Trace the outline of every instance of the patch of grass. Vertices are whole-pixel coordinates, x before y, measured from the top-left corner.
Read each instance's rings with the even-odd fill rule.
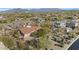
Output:
[[[14,46],[14,42],[13,39],[8,36],[1,36],[0,40],[1,40],[6,47],[10,49]]]

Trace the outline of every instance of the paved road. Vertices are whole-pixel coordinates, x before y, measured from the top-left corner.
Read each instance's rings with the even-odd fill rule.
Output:
[[[79,50],[79,39],[77,40],[70,46],[68,50]]]
[[[77,37],[70,45],[68,49],[69,50],[79,50],[79,36],[77,36]]]

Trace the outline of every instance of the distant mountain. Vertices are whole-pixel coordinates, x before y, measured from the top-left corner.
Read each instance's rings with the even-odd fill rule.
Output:
[[[25,8],[27,9],[18,8],[14,8],[14,9],[7,10],[5,11],[1,11],[1,13],[21,13],[34,12],[51,12],[58,11],[62,11],[62,9],[54,8],[37,8],[29,9]]]
[[[74,8],[71,10],[79,10],[79,8]]]
[[[1,13],[24,13],[29,11],[27,9],[15,8],[13,9],[8,10],[4,11],[1,11]]]
[[[63,10],[79,10],[79,8],[60,8]]]
[[[28,11],[33,12],[50,12],[59,11],[63,11],[61,9],[55,8],[40,8],[38,9],[31,9]]]

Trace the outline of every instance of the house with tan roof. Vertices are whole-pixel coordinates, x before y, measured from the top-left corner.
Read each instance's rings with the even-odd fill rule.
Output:
[[[23,27],[19,29],[21,37],[24,39],[25,39],[29,37],[30,37],[31,34],[36,31],[40,29],[40,27],[38,26],[34,26],[36,25],[31,26],[27,25],[28,26],[24,25]],[[27,39],[27,40],[28,40],[29,39]]]

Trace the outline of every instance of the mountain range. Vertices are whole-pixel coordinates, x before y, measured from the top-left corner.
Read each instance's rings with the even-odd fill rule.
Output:
[[[79,8],[29,8],[31,9],[25,8],[13,8],[8,10],[2,11],[0,11],[0,13],[22,13],[35,12],[57,12],[67,10],[79,10]]]
[[[58,11],[62,11],[62,9],[56,8],[37,8],[29,9],[25,8],[27,9],[17,8],[12,8],[14,9],[4,10],[6,11],[1,11],[1,13],[22,13],[35,12],[51,12],[54,11],[52,12]]]

